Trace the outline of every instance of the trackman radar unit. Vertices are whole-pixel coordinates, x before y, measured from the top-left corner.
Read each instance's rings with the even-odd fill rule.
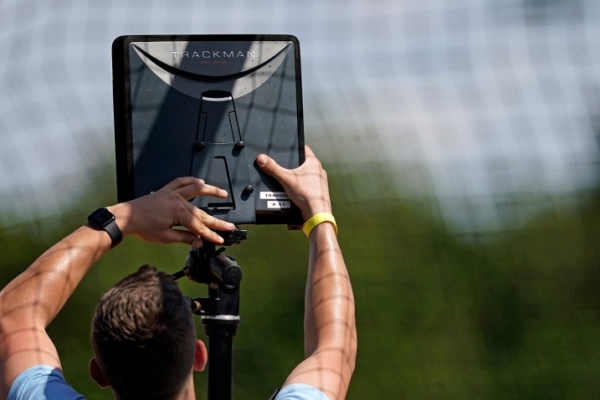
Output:
[[[112,47],[117,183],[118,201],[127,201],[157,190],[176,177],[194,176],[228,191],[229,195],[226,199],[199,196],[190,201],[210,214],[236,224],[287,224],[291,226],[301,224],[301,215],[277,181],[260,170],[255,161],[258,154],[266,153],[285,168],[295,168],[304,161],[304,144],[299,44],[297,38],[287,35],[215,35],[153,36],[123,36],[116,39]]]

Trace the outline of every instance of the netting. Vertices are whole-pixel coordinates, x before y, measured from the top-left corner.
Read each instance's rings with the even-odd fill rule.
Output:
[[[594,2],[574,1],[397,2],[379,1],[373,4],[363,1],[291,4],[228,2],[217,5],[141,2],[86,4],[67,2],[52,4],[34,1],[2,3],[0,42],[5,55],[0,63],[3,85],[0,121],[3,135],[1,189],[7,198],[6,207],[46,207],[64,192],[63,185],[75,188],[89,166],[112,157],[112,129],[110,43],[117,35],[141,33],[293,33],[301,40],[308,140],[323,148],[323,155],[349,164],[378,158],[392,164],[406,189],[441,198],[444,213],[471,226],[497,222],[496,205],[506,203],[512,192],[565,194],[595,185],[597,148],[594,140],[598,104],[597,65],[598,7]],[[30,189],[42,186],[51,196],[38,197]]]
[[[98,166],[114,166],[110,45],[115,37],[125,34],[286,33],[297,35],[301,43],[306,140],[337,178],[338,202],[347,217],[345,244],[368,254],[394,249],[396,267],[369,274],[355,265],[360,284],[357,299],[363,306],[359,321],[370,352],[384,352],[386,347],[373,344],[384,339],[412,343],[411,349],[397,342],[394,348],[401,359],[379,380],[358,367],[356,385],[349,398],[370,398],[380,390],[382,398],[583,398],[584,394],[598,395],[600,387],[593,382],[600,369],[598,348],[591,346],[593,334],[598,333],[598,255],[595,249],[600,119],[600,3],[590,0],[429,0],[413,1],[374,0],[279,2],[265,0],[208,2],[106,1],[100,2],[5,0],[0,4],[0,136],[0,222],[29,219],[31,214],[54,215],[71,205]],[[398,298],[397,287],[405,289],[400,299],[411,304],[390,309],[393,321],[380,325],[375,307]],[[382,231],[376,249],[365,247],[365,226]],[[362,353],[364,369],[383,369],[376,356]],[[424,219],[412,219],[403,214],[407,209]],[[409,250],[396,242],[402,239],[415,246]],[[379,266],[387,260],[367,258]],[[380,337],[369,331],[379,325]],[[386,273],[402,276],[388,281]]]

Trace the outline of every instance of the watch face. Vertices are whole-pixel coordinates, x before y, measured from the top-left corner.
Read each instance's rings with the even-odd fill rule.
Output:
[[[88,221],[92,226],[96,228],[101,229],[107,226],[111,222],[115,219],[115,216],[106,209],[104,208],[100,208],[88,216]]]

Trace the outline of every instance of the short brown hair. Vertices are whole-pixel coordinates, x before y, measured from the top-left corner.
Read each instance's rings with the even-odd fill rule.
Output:
[[[91,337],[93,348],[100,370],[122,400],[137,398],[152,399],[168,399],[178,394],[192,371],[196,338],[194,323],[189,301],[184,297],[172,276],[149,265],[144,265],[134,273],[124,278],[114,286],[103,296],[98,305],[93,319]]]

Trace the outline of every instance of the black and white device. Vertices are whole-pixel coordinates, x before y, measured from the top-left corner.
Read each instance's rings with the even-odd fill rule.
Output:
[[[289,35],[152,35],[148,36],[123,36],[115,39],[112,48],[115,133],[118,201],[127,201],[155,191],[176,177],[195,176],[228,191],[229,195],[226,199],[198,197],[190,201],[212,215],[236,224],[286,224],[292,229],[302,224],[300,212],[289,199],[277,181],[260,170],[255,161],[258,154],[266,153],[286,168],[295,168],[304,161],[303,113],[299,42],[296,37]]]

